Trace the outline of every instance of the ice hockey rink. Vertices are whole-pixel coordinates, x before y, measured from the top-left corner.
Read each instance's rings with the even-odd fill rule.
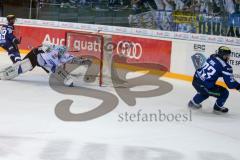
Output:
[[[212,107],[215,101],[213,98],[204,102],[202,110],[194,111],[190,112],[187,107],[188,100],[196,93],[189,82],[161,77],[161,80],[166,81],[173,85],[173,90],[168,94],[156,97],[146,98],[138,98],[135,107],[130,107],[119,98],[119,105],[111,112],[98,118],[88,121],[83,122],[75,121],[61,121],[55,114],[55,108],[57,103],[64,99],[71,99],[74,101],[71,111],[77,113],[91,109],[99,102],[94,99],[82,96],[64,95],[57,92],[50,88],[48,80],[48,75],[40,69],[35,70],[10,81],[0,81],[0,160],[236,160],[240,159],[240,154],[239,150],[240,146],[240,118],[239,93],[235,91],[230,91],[230,95],[226,105],[231,111],[225,115],[217,115],[212,113]],[[120,121],[119,115],[126,112],[131,113],[137,113],[140,109],[142,113],[153,113],[159,110],[165,113],[178,114],[186,114],[191,116],[191,120],[184,122],[179,122],[175,121],[171,122],[166,121],[152,122],[141,122]],[[11,63],[6,54],[0,54],[0,67]],[[104,90],[118,96],[111,87],[105,87]],[[148,86],[144,86],[137,88],[140,90],[149,90]],[[98,87],[95,89],[102,89]]]

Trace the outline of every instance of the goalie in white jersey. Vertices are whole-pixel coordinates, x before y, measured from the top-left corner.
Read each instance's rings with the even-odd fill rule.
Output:
[[[44,44],[41,46],[33,49],[24,57],[23,61],[22,61],[4,69],[4,70],[0,71],[0,79],[12,79],[18,76],[19,75],[31,70],[37,66],[41,67],[48,73],[54,73],[57,77],[61,77],[64,81],[64,84],[68,86],[73,86],[73,80],[70,74],[65,71],[62,66],[67,63],[72,63],[80,65],[90,65],[92,60],[81,58],[76,57],[67,53],[67,48],[64,46],[48,45]]]
[[[64,46],[43,46],[38,48],[38,53],[36,59],[37,57],[37,64],[46,70],[46,71],[50,72],[55,73],[56,69],[60,66],[74,59],[75,57],[71,55],[66,52],[66,47]],[[28,56],[24,57],[27,58]],[[44,48],[47,47],[46,49]],[[41,52],[42,50],[42,54]]]

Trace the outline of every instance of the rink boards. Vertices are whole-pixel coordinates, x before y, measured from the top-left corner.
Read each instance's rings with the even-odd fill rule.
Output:
[[[152,64],[158,64],[164,67],[167,72],[166,77],[191,81],[192,77],[196,68],[202,65],[202,64],[210,54],[214,53],[220,46],[225,45],[231,48],[232,52],[230,63],[232,66],[234,71],[234,75],[237,80],[240,80],[240,41],[236,38],[216,36],[205,35],[164,31],[160,31],[144,29],[96,25],[50,21],[22,19],[18,19],[15,33],[17,37],[22,37],[22,42],[19,47],[20,47],[21,53],[26,53],[33,47],[37,46],[43,42],[48,42],[56,44],[66,44],[65,36],[67,32],[90,32],[96,34],[103,33],[112,35],[112,43],[116,45],[113,54],[118,55],[123,52],[128,62],[141,64],[145,64],[141,66],[150,69],[158,70],[158,68],[151,68]],[[5,24],[5,18],[0,18],[0,23]],[[131,48],[118,48],[124,45]],[[87,39],[83,44],[88,44]],[[92,47],[87,48],[91,50]]]

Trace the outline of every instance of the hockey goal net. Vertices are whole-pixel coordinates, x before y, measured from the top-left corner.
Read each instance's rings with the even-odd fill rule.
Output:
[[[81,69],[78,69],[79,74],[78,75],[84,76],[84,81],[88,83],[97,84],[100,86],[113,86],[113,84],[121,85],[122,84],[126,83],[126,81],[121,78],[120,77],[118,73],[116,68],[114,67],[113,56],[113,49],[109,44],[113,43],[112,42],[112,36],[110,35],[105,35],[97,33],[75,32],[67,32],[66,35],[66,45],[68,49],[68,52],[78,57],[83,57],[92,59],[93,62],[92,65]]]

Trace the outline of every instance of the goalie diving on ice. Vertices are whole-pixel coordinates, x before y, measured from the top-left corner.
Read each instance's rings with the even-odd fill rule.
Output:
[[[67,48],[64,46],[60,46],[49,44],[44,44],[40,46],[32,49],[23,59],[23,60],[1,70],[0,71],[0,79],[3,80],[10,80],[16,77],[29,71],[32,71],[36,66],[40,67],[46,71],[48,73],[53,73],[56,77],[60,77],[63,81],[66,86],[73,86],[73,77],[66,71],[65,71],[63,66],[68,63],[71,64],[84,65],[88,65],[88,66],[92,64],[91,60],[86,58],[78,57],[71,55],[67,52]]]

